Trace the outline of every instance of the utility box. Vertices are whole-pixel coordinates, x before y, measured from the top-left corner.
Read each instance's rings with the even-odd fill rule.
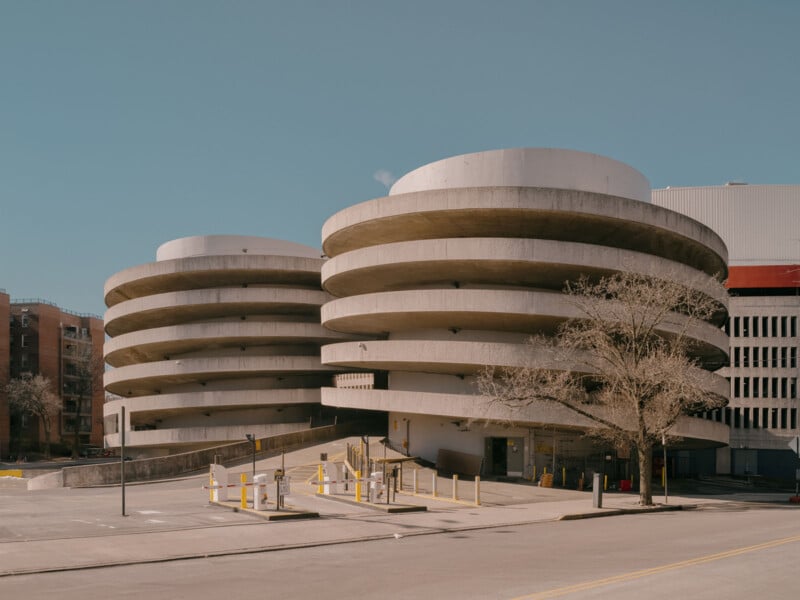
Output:
[[[215,502],[224,502],[228,501],[228,478],[227,469],[223,466],[219,464],[210,464],[211,474],[211,485],[216,486],[212,491],[211,499]]]
[[[381,471],[371,472],[370,477],[371,480],[369,485],[370,497],[370,502],[377,502],[382,495],[384,490],[383,472]]]
[[[339,478],[340,480],[339,469],[335,463],[327,461],[323,463],[323,491],[324,495],[337,494],[340,492]]]
[[[253,506],[254,510],[259,511],[267,510],[267,501],[268,497],[267,488],[267,474],[256,474],[253,479],[253,499],[254,497]]]

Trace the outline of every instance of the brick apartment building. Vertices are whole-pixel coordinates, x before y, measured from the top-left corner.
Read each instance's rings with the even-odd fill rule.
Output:
[[[26,373],[43,375],[52,382],[53,390],[61,397],[61,410],[51,423],[51,442],[57,452],[60,443],[62,451],[69,451],[76,442],[81,446],[92,445],[103,446],[102,417],[104,394],[102,388],[102,365],[102,351],[104,336],[102,319],[93,315],[74,313],[60,308],[44,300],[10,300],[8,294],[0,294],[0,317],[9,326],[0,328],[0,382],[3,388],[10,379],[19,377]],[[15,416],[10,413],[7,396],[4,392],[0,398],[0,456],[6,457],[17,453],[35,451],[44,439],[44,432],[37,418]],[[86,379],[94,380],[93,384],[86,383]]]

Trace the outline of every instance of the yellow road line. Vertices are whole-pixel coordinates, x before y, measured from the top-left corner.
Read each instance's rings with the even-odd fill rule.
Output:
[[[791,543],[800,542],[800,535],[794,536],[771,541],[687,560],[632,572],[597,580],[572,585],[518,597],[511,600],[540,600],[562,596],[603,586],[633,580],[644,577],[683,568],[702,564]]]

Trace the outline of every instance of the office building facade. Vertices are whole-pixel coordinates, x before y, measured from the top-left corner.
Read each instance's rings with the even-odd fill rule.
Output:
[[[730,336],[730,365],[719,372],[730,381],[730,405],[706,415],[711,420],[728,425],[731,431],[728,460],[732,474],[793,479],[798,465],[796,442],[789,448],[800,432],[798,420],[798,317],[800,313],[800,238],[796,230],[800,219],[800,185],[762,185],[729,184],[721,186],[658,189],[652,192],[653,203],[692,217],[717,231],[729,249],[729,318],[726,329]]]

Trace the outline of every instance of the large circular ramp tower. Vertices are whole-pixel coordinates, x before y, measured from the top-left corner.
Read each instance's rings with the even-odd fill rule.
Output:
[[[103,352],[109,367],[104,380],[106,392],[120,397],[105,404],[106,445],[113,448],[120,444],[119,428],[121,408],[126,407],[126,444],[142,455],[165,454],[245,439],[246,433],[264,437],[308,428],[321,418],[320,387],[331,383],[333,375],[342,369],[320,363],[320,346],[329,342],[355,339],[350,334],[333,332],[320,326],[319,309],[328,296],[320,287],[320,270],[323,263],[319,250],[285,241],[243,236],[197,236],[170,241],[158,248],[156,262],[133,267],[113,275],[105,284],[105,327],[108,337]]]
[[[526,343],[531,334],[554,332],[560,323],[579,314],[563,297],[564,283],[583,274],[598,277],[624,270],[676,279],[695,287],[706,276],[726,276],[726,246],[712,230],[687,217],[651,204],[649,183],[639,172],[620,162],[592,154],[556,149],[511,149],[453,157],[421,167],[396,181],[388,196],[350,206],[329,218],[322,230],[323,251],[331,258],[322,266],[322,287],[337,298],[322,306],[322,325],[339,333],[372,336],[370,341],[332,343],[322,348],[322,363],[340,368],[371,369],[385,373],[383,389],[323,388],[322,401],[324,405],[388,411],[390,441],[398,448],[433,461],[460,460],[482,465],[484,475],[529,475],[553,463],[572,466],[598,450],[582,435],[590,423],[564,409],[546,404],[533,405],[524,413],[510,414],[478,397],[473,378],[484,365],[515,366],[540,360]],[[711,371],[727,360],[728,339],[721,329],[725,310],[714,320],[692,330],[698,360]],[[687,447],[715,447],[727,444],[728,428],[701,418],[685,418],[676,429]],[[727,397],[727,381],[709,372],[707,386]],[[711,287],[705,290],[726,307],[728,298]]]

